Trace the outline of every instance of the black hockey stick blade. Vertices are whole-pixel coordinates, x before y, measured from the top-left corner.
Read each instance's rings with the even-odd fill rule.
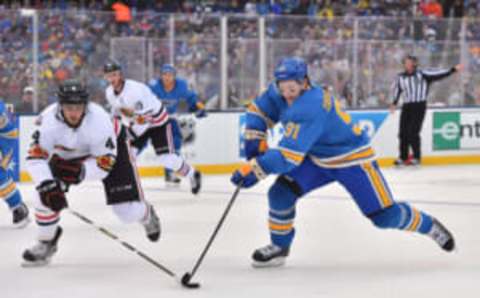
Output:
[[[189,272],[187,272],[182,276],[181,281],[182,286],[183,286],[189,289],[196,289],[200,287],[200,285],[199,283],[195,283],[190,281],[192,276]]]

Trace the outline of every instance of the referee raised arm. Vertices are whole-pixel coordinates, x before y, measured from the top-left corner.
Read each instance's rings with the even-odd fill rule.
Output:
[[[393,85],[393,101],[390,107],[391,112],[394,113],[401,94],[403,93],[403,102],[400,119],[399,138],[399,158],[395,161],[395,165],[406,165],[410,148],[412,149],[414,158],[410,164],[415,165],[420,164],[421,158],[421,143],[420,134],[426,110],[426,103],[431,83],[447,77],[457,71],[461,71],[464,67],[460,64],[451,68],[445,69],[427,70],[417,69],[417,57],[408,54],[403,60],[404,71],[398,75]]]

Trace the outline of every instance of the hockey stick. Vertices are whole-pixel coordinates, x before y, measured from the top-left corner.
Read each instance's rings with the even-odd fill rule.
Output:
[[[224,212],[213,233],[207,243],[199,258],[195,264],[191,272],[187,272],[183,275],[181,279],[181,284],[185,287],[192,289],[201,287],[199,283],[192,283],[191,280],[194,275],[198,269],[210,247],[214,240],[233,204],[237,197],[243,183],[243,181],[241,181],[234,192]]]
[[[99,231],[111,239],[112,239],[121,244],[122,246],[135,253],[143,259],[158,269],[162,270],[163,272],[176,279],[176,274],[141,251],[129,243],[121,239],[117,236],[105,228],[101,226],[99,226],[91,220],[85,216],[78,212],[69,208],[68,209],[71,214],[75,216],[84,222],[94,227]]]

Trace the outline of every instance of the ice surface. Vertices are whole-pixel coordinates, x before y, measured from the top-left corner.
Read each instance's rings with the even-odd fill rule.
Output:
[[[297,235],[285,268],[272,269],[253,269],[250,265],[250,256],[254,249],[268,243],[266,193],[272,179],[265,181],[255,188],[241,192],[224,225],[193,281],[201,282],[202,287],[197,290],[185,290],[173,279],[93,228],[67,212],[62,213],[61,225],[65,228],[59,244],[59,251],[47,268],[21,268],[21,255],[24,249],[34,244],[36,227],[33,222],[25,230],[17,230],[10,227],[11,216],[5,206],[0,208],[0,298],[44,297],[49,298],[98,297],[102,298],[193,297],[386,297],[478,297],[480,290],[480,166],[445,166],[414,169],[385,169],[384,173],[397,200],[405,200],[439,218],[456,236],[458,251],[453,254],[446,254],[429,238],[404,232],[379,230],[363,217],[345,191],[339,185],[330,185],[307,196],[298,204],[296,225]],[[190,195],[186,181],[179,189],[165,188],[162,178],[143,180],[146,196],[155,206],[161,219],[163,230],[162,239],[157,243],[148,242],[142,226],[121,224],[104,202],[102,184],[90,183],[72,189],[68,196],[71,207],[105,227],[181,276],[185,272],[191,269],[218,221],[233,191],[227,176],[205,176],[204,190],[198,198]],[[33,184],[24,184],[19,186],[28,205],[32,205]]]

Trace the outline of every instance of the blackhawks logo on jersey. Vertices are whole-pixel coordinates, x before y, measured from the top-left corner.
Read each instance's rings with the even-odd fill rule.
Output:
[[[115,156],[111,155],[112,154],[108,154],[106,155],[98,156],[96,159],[98,167],[108,172],[112,170],[115,163]]]

